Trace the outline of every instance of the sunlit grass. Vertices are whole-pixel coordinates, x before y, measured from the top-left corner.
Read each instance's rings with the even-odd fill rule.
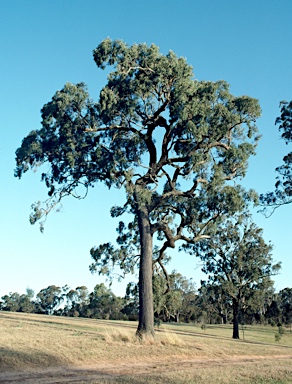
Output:
[[[134,384],[217,384],[287,384],[292,383],[291,361],[282,361],[276,364],[274,362],[262,363],[226,365],[216,365],[209,366],[205,364],[201,366],[190,369],[159,373],[148,375],[129,375],[122,377],[103,379],[97,381],[93,381],[92,384],[125,384],[129,383]]]
[[[135,371],[135,378],[129,375],[109,379],[105,381],[100,380],[99,383],[108,383],[112,382],[137,384],[142,383],[222,383],[279,383],[287,381],[291,372],[291,363],[288,359],[292,357],[292,334],[287,330],[280,341],[276,342],[274,337],[277,327],[265,326],[267,327],[247,326],[244,330],[244,340],[231,340],[232,326],[209,325],[202,331],[200,324],[164,324],[159,327],[154,341],[141,343],[135,336],[136,323],[38,315],[4,312],[0,312],[0,372],[63,366],[101,366],[106,367],[128,364],[132,366],[144,364],[168,364],[169,372],[155,373],[155,368],[149,377]],[[249,363],[254,365],[252,369],[239,361],[256,360]],[[194,365],[182,366],[185,361],[195,361]],[[236,367],[232,359],[236,359],[240,364]],[[274,357],[278,359],[276,363],[270,359]],[[174,373],[175,369],[184,373]],[[209,367],[208,361],[212,361]]]
[[[230,339],[232,336],[232,324],[223,325],[217,324],[205,324],[206,328],[203,330],[200,324],[176,324],[172,323],[163,325],[166,329],[170,329],[174,331],[181,332],[190,333],[207,336],[212,336],[225,338]],[[275,326],[273,327],[269,325],[264,326],[256,325],[240,325],[239,330],[240,340],[248,342],[252,342],[267,343],[275,344],[275,335],[278,331],[278,327]],[[280,345],[286,345],[292,347],[292,333],[290,327],[284,327],[285,332],[280,341]]]

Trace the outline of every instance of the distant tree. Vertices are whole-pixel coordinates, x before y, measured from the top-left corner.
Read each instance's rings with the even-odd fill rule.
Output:
[[[153,278],[153,290],[154,314],[156,321],[174,321],[179,322],[180,320],[188,322],[197,310],[196,306],[197,292],[192,279],[188,279],[174,270],[168,277],[168,281],[167,282],[163,275],[154,271]],[[139,285],[132,282],[128,284],[126,291],[126,298],[127,302],[126,307],[122,311],[134,319],[136,314],[138,314],[139,298]]]
[[[148,46],[144,44],[128,46],[123,42],[106,39],[94,51],[94,61],[101,70],[108,65],[113,67],[105,87],[101,90],[99,100],[95,103],[90,99],[84,84],[68,84],[54,95],[51,101],[42,108],[42,129],[32,131],[23,141],[16,153],[17,168],[15,174],[19,179],[30,168],[35,169],[47,162],[42,178],[49,190],[49,198],[43,205],[36,203],[31,216],[31,223],[47,218],[48,213],[66,196],[85,197],[89,188],[102,181],[108,187],[126,188],[126,200],[124,205],[112,207],[111,214],[115,218],[126,212],[133,214],[134,220],[128,224],[120,222],[118,229],[117,250],[110,242],[91,249],[91,255],[94,261],[90,269],[111,276],[113,267],[118,266],[126,273],[131,272],[139,265],[139,322],[137,332],[139,337],[154,335],[152,284],[153,263],[159,265],[167,277],[164,261],[166,248],[174,248],[177,241],[193,244],[201,239],[209,237],[213,225],[225,214],[232,214],[244,205],[243,189],[229,182],[245,175],[249,156],[253,154],[258,139],[255,121],[261,113],[258,101],[247,96],[235,97],[229,93],[229,85],[225,82],[196,81],[193,76],[193,71],[184,58],[177,57],[172,51],[163,56],[156,45]],[[156,237],[160,245],[154,249],[152,240]],[[85,195],[80,195],[80,186],[85,187]]]
[[[227,219],[225,223],[220,225],[218,229],[219,231],[208,240],[198,243],[196,248],[204,264],[203,271],[209,275],[207,283],[209,285],[220,286],[223,292],[230,297],[232,302],[233,318],[233,338],[239,339],[239,319],[240,311],[244,310],[252,305],[253,300],[257,299],[259,292],[266,291],[274,284],[270,277],[278,272],[280,268],[280,263],[274,264],[271,256],[272,246],[265,243],[262,234],[262,229],[258,228],[248,217],[243,218],[238,215],[233,218]]]
[[[223,324],[227,324],[230,317],[230,312],[232,312],[232,301],[229,295],[226,293],[221,285],[216,285],[205,283],[204,282],[198,291],[197,305],[206,313],[205,323],[208,318],[208,322],[213,323],[218,323],[219,321]]]
[[[7,311],[11,311],[15,312],[19,311],[20,305],[20,299],[21,295],[20,294],[16,292],[12,293],[11,292],[7,295],[5,295],[0,299],[4,300],[2,302],[2,310]]]
[[[248,324],[265,324],[267,320],[267,316],[266,316],[269,306],[271,303],[275,294],[275,290],[273,284],[265,289],[261,290],[257,290],[254,294],[250,299],[246,301],[242,307],[241,314],[241,323]]]
[[[38,308],[38,312],[51,315],[55,313],[54,312],[63,301],[64,299],[64,291],[63,289],[59,287],[54,285],[51,285],[46,288],[42,289],[36,296]],[[66,291],[66,287],[64,287],[65,289]]]
[[[280,306],[282,316],[282,320],[284,324],[292,324],[292,288],[286,288],[278,292],[278,298]]]
[[[35,291],[33,289],[29,288],[27,288],[26,291],[26,296],[29,297],[27,298],[31,300],[33,299],[35,295]]]
[[[89,293],[87,287],[83,286],[79,286],[75,289],[70,289],[66,294],[66,305],[63,310],[65,315],[70,316],[78,317],[79,316],[84,316],[86,317],[87,308],[89,300]]]
[[[158,323],[159,324],[161,320],[165,320],[166,321],[170,319],[168,318],[163,318],[165,313],[165,301],[166,285],[165,278],[157,274],[154,274],[152,279],[153,297],[153,301],[154,317]],[[138,288],[138,292],[139,294],[139,290]]]
[[[275,325],[282,322],[282,318],[281,313],[280,304],[277,299],[277,295],[275,295],[275,297],[271,301],[268,306],[265,315],[265,317],[267,320],[271,325]]]
[[[292,152],[290,152],[283,158],[284,164],[276,168],[278,174],[274,192],[270,192],[264,195],[261,195],[261,201],[266,205],[271,208],[272,208],[272,212],[277,208],[282,205],[288,204],[292,202]],[[285,140],[286,144],[292,143],[292,100],[289,102],[283,101],[280,103],[281,111],[281,115],[276,120],[276,124],[279,124],[279,129],[282,133],[281,137]]]
[[[164,321],[171,321],[180,322],[180,319],[187,321],[191,318],[195,311],[196,291],[195,286],[191,279],[188,279],[175,271],[173,271],[169,276],[168,285],[164,277],[158,274],[154,274],[153,279],[154,310],[156,317]]]
[[[20,294],[16,292],[5,295],[2,297],[1,310],[19,312],[33,313],[36,309],[35,304],[36,303],[32,300],[34,296],[34,292],[32,289],[28,288],[25,294],[20,295]]]
[[[19,312],[32,313],[33,313],[36,311],[36,307],[34,299],[35,293],[31,288],[27,288],[26,290],[26,294],[20,296],[19,307]]]
[[[102,319],[122,319],[122,312],[121,312],[123,308],[124,302],[122,298],[116,296],[111,290],[111,289],[106,287],[105,284],[101,283],[96,285],[92,293],[90,293],[89,298],[88,308],[90,312],[90,317]]]
[[[127,284],[125,298],[125,304],[123,310],[122,308],[122,313],[123,313],[127,316],[129,320],[138,320],[139,312],[139,289],[138,284],[134,283],[135,282],[131,282]]]
[[[187,322],[192,318],[197,311],[197,307],[196,303],[197,297],[197,290],[195,284],[192,279],[189,279],[177,272],[173,271],[170,277],[170,291],[178,292],[182,295],[181,306],[177,310],[175,314],[177,323],[181,320]]]

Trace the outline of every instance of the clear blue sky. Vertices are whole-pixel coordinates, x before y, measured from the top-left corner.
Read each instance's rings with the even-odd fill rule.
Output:
[[[91,275],[88,268],[91,261],[89,251],[91,247],[105,241],[114,241],[116,221],[110,217],[109,210],[111,206],[119,203],[123,194],[119,191],[108,191],[104,188],[94,188],[85,201],[65,200],[61,212],[51,214],[46,223],[44,235],[40,233],[37,225],[31,226],[28,219],[32,202],[46,199],[46,188],[40,181],[40,173],[28,173],[20,181],[14,178],[15,151],[29,131],[40,127],[40,108],[67,82],[86,82],[92,97],[97,97],[104,80],[104,73],[97,69],[92,58],[92,50],[106,37],[122,39],[129,44],[143,42],[157,44],[165,54],[171,49],[180,56],[184,56],[193,67],[196,78],[200,80],[214,80],[224,79],[230,83],[232,93],[236,95],[245,94],[259,99],[262,109],[262,118],[257,122],[262,136],[256,156],[251,159],[248,174],[243,183],[247,187],[263,192],[273,189],[275,178],[274,168],[281,164],[284,154],[291,150],[284,144],[274,123],[279,113],[279,101],[292,99],[292,0],[286,0],[147,0],[111,0],[107,1],[85,0],[0,0],[0,39],[1,49],[0,72],[0,170],[1,178],[0,199],[1,205],[0,228],[1,237],[0,246],[0,297],[10,292],[24,293],[28,286],[37,291],[52,284],[62,286],[67,284],[72,288],[84,284],[90,289],[103,280],[97,275]],[[274,261],[282,261],[283,267],[280,275],[274,279],[276,290],[292,286],[291,221],[292,205],[278,209],[269,220],[255,212],[254,220],[264,231],[265,240],[274,243]],[[196,267],[199,260],[175,251],[170,269],[175,268],[184,275],[194,278],[198,285],[202,275]],[[116,283],[113,287],[116,294],[124,295],[125,284]]]

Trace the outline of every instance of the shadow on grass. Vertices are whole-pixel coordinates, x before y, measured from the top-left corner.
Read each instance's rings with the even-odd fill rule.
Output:
[[[14,371],[27,369],[32,368],[46,368],[48,367],[64,365],[65,361],[60,359],[53,355],[37,351],[29,350],[27,352],[5,348],[0,347],[0,372],[9,371]]]

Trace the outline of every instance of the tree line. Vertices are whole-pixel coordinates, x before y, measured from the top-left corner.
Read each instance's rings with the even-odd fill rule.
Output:
[[[240,314],[261,292],[270,289],[272,276],[279,271],[280,265],[272,260],[270,244],[266,244],[262,237],[262,230],[253,224],[249,212],[252,205],[259,204],[273,209],[291,202],[291,153],[284,157],[284,164],[277,168],[278,176],[274,192],[259,195],[253,190],[245,190],[240,183],[247,171],[249,157],[254,155],[260,137],[256,123],[261,113],[259,101],[248,96],[235,96],[230,93],[228,84],[224,81],[200,81],[195,79],[192,68],[183,57],[177,56],[171,51],[164,56],[156,45],[136,44],[129,46],[122,41],[106,38],[93,52],[93,58],[98,68],[103,70],[108,66],[112,69],[97,101],[91,100],[85,83],[65,84],[41,110],[42,119],[40,129],[32,130],[23,140],[16,152],[16,177],[21,178],[29,169],[36,170],[45,165],[41,178],[48,189],[48,199],[34,204],[30,218],[32,224],[39,222],[42,232],[47,215],[58,206],[65,197],[72,196],[79,199],[85,198],[90,188],[102,183],[109,188],[124,188],[126,199],[122,205],[111,207],[111,217],[123,217],[117,228],[118,235],[115,244],[108,242],[92,247],[90,252],[93,260],[89,270],[111,277],[115,268],[120,268],[123,274],[139,272],[139,282],[136,288],[139,304],[137,337],[154,337],[154,319],[157,313],[154,284],[154,273],[164,278],[165,292],[164,299],[170,293],[171,279],[166,268],[171,250],[177,246],[182,251],[195,255],[202,260],[204,270],[209,276],[203,287],[211,285],[218,294],[221,288],[231,304],[235,338],[239,338],[238,329]],[[292,123],[291,102],[282,102],[281,116],[276,120],[286,144],[291,142]],[[163,304],[160,310],[168,312]]]
[[[32,289],[28,289],[24,295],[16,292],[2,296],[0,303],[0,310],[27,313],[112,320],[138,320],[139,310],[139,304],[138,285],[133,283],[128,284],[125,297],[120,297],[115,295],[109,287],[102,283],[96,285],[91,293],[84,285],[72,289],[66,285],[62,287],[51,285],[41,290],[36,295]],[[204,284],[197,290],[192,279],[188,279],[174,270],[170,275],[170,281],[171,289],[165,293],[165,280],[159,274],[153,277],[154,318],[157,326],[164,322],[177,322],[211,324],[225,324],[234,323],[234,314],[232,300],[224,291],[222,287]],[[251,300],[246,300],[244,305],[240,307],[238,318],[238,324],[256,324],[287,325],[292,323],[292,288],[286,288],[276,293],[272,286],[266,290],[260,292]]]

